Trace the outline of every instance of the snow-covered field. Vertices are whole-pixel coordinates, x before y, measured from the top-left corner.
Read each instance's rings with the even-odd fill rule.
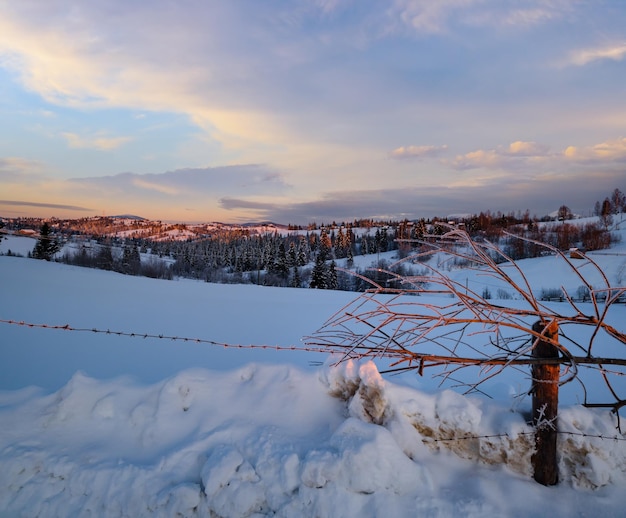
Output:
[[[374,363],[345,363],[333,368],[326,354],[265,349],[233,348],[179,340],[153,339],[0,323],[0,516],[224,516],[347,517],[351,516],[504,517],[624,516],[626,505],[626,443],[609,411],[578,407],[575,392],[562,398],[559,417],[560,437],[560,485],[546,488],[531,480],[532,435],[524,415],[530,401],[511,397],[528,388],[524,377],[499,379],[500,392],[494,400],[463,395],[412,374],[383,379]],[[0,255],[0,320],[192,338],[236,345],[298,345],[336,311],[355,298],[355,293],[155,280]],[[569,284],[550,257],[528,261],[523,268],[535,286],[550,288]],[[613,283],[623,274],[626,255],[596,255]],[[623,332],[626,306],[614,306],[611,321]],[[454,272],[461,282],[482,282],[474,273]],[[0,252],[21,245],[13,238],[0,244]],[[625,241],[610,253],[626,253]]]

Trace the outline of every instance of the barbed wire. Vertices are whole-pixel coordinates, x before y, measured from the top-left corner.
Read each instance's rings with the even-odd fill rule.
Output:
[[[106,335],[123,336],[132,338],[155,339],[160,339],[212,345],[224,348],[243,349],[257,349],[287,351],[299,351],[329,353],[328,349],[321,347],[300,346],[292,345],[285,346],[262,344],[231,344],[207,339],[176,336],[163,334],[141,333],[113,330],[105,330],[94,328],[82,328],[70,326],[69,324],[57,325],[27,322],[8,319],[0,319],[0,323],[31,328],[105,334]],[[527,435],[535,435],[534,430],[513,435],[507,433],[483,435],[469,435],[460,437],[442,438],[427,437],[423,439],[423,443],[430,443],[499,438],[515,439],[516,436]],[[606,436],[599,434],[592,434],[580,432],[560,431],[556,430],[556,434],[621,441],[626,441],[626,437],[614,436]]]
[[[536,431],[529,431],[527,432],[520,432],[514,435],[507,433],[483,435],[470,435],[458,437],[442,438],[436,438],[428,437],[421,440],[425,443],[438,442],[446,442],[481,439],[501,438],[505,437],[509,439],[514,439],[519,436],[528,435],[535,437]],[[560,435],[580,436],[586,438],[594,438],[621,441],[626,441],[626,437],[616,435],[612,436],[607,436],[599,434],[591,434],[582,432],[560,431],[558,430],[554,432]]]
[[[233,344],[195,337],[189,337],[149,333],[142,333],[114,330],[106,329],[74,327],[68,324],[59,325],[36,323],[6,319],[0,319],[0,323],[25,327],[32,328],[103,334],[128,337],[132,338],[155,339],[203,344],[235,349],[258,349],[286,351],[295,351],[318,352],[329,353],[328,349],[321,347],[315,347],[299,345],[281,345],[259,344]]]

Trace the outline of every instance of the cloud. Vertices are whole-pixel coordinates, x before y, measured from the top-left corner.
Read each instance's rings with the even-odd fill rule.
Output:
[[[450,10],[457,9],[467,3],[447,0],[443,0],[439,2],[435,2],[415,0],[407,0],[395,4],[399,18],[405,24],[418,32],[429,33],[436,33],[443,32],[446,27]]]
[[[454,26],[463,25],[484,28],[511,26],[526,28],[542,24],[555,19],[561,18],[572,9],[570,0],[555,0],[548,2],[541,0],[526,0],[526,6],[521,8],[512,3],[506,3],[499,0],[396,0],[387,13],[392,20],[398,20],[404,25],[421,34],[445,34],[451,31]]]
[[[589,146],[567,146],[563,152],[551,153],[549,146],[537,142],[515,141],[505,148],[501,147],[489,150],[476,150],[463,155],[457,155],[453,161],[443,161],[448,165],[458,170],[483,169],[518,170],[522,167],[531,167],[536,174],[547,168],[555,170],[560,170],[572,163],[589,164],[596,166],[609,166],[615,163],[626,163],[626,138],[620,138]]]
[[[341,0],[314,0],[314,3],[325,13],[329,13],[336,10],[341,4]]]
[[[162,185],[157,182],[153,182],[147,181],[139,177],[132,178],[132,184],[137,187],[141,189],[152,190],[164,194],[171,195],[171,196],[179,194],[179,190],[175,188],[166,185]]]
[[[547,4],[523,9],[513,9],[504,17],[504,24],[514,26],[530,27],[544,23],[555,18],[561,18],[563,9],[556,9],[554,5]]]
[[[42,208],[48,208],[65,210],[76,211],[91,211],[92,209],[87,208],[83,207],[70,205],[60,204],[42,203],[25,201],[13,200],[0,200],[0,205],[23,206]]]
[[[390,152],[389,156],[394,159],[405,159],[409,158],[411,159],[437,156],[446,151],[447,149],[447,145],[438,146],[430,145],[415,146],[411,146],[403,147],[399,147]]]
[[[510,144],[508,149],[508,153],[513,156],[521,156],[530,157],[547,156],[550,148],[546,145],[533,142],[519,141],[515,141]]]
[[[617,162],[622,163],[626,163],[626,138],[619,138],[614,140],[591,146],[584,147],[568,146],[563,153],[564,157],[569,160],[577,162],[598,164],[599,163],[612,163]]]
[[[274,203],[261,202],[229,197],[224,197],[219,200],[220,206],[227,210],[250,209],[261,211],[269,212],[275,207]]]
[[[51,103],[77,108],[101,108],[118,107],[183,113],[216,138],[239,137],[263,134],[252,129],[262,126],[268,131],[273,124],[249,124],[259,122],[259,112],[252,118],[237,116],[248,111],[235,101],[242,88],[260,65],[254,65],[254,58],[244,59],[245,52],[233,59],[231,44],[242,41],[219,24],[222,18],[232,17],[231,7],[213,5],[211,17],[201,8],[188,12],[163,2],[154,8],[144,9],[141,4],[110,6],[104,9],[95,4],[76,6],[71,16],[53,15],[62,8],[62,2],[51,0],[35,12],[23,10],[16,5],[0,19],[0,52],[7,56],[2,65],[11,68],[31,91],[38,93]],[[126,142],[126,138],[84,137],[69,133],[65,135],[71,146],[81,148],[112,149]],[[135,31],[136,24],[143,26],[143,31]],[[114,14],[123,10],[124,17]]]
[[[457,155],[455,159],[450,163],[454,168],[462,170],[480,168],[492,168],[501,167],[504,163],[504,155],[496,150],[477,150],[461,155]]]
[[[117,137],[95,136],[80,136],[74,133],[65,132],[61,134],[67,141],[70,148],[81,149],[94,149],[106,151],[116,149],[133,140],[133,137]]]
[[[488,178],[482,183],[455,186],[451,184],[430,187],[407,185],[401,187],[375,190],[351,190],[322,193],[317,199],[299,202],[279,202],[265,203],[245,198],[231,197],[219,200],[222,207],[233,212],[247,210],[246,219],[267,220],[282,223],[306,224],[312,222],[350,221],[361,218],[390,219],[396,220],[438,216],[442,217],[454,213],[476,213],[486,210],[508,212],[528,209],[533,214],[543,216],[566,204],[577,213],[589,213],[595,200],[603,198],[623,180],[623,171],[618,170],[590,176],[586,171],[576,175],[510,175]]]
[[[4,158],[0,158],[0,172],[17,173],[31,172],[40,169],[41,165],[38,161],[31,160],[20,157],[6,157]]]
[[[178,197],[199,197],[203,196],[208,199],[240,193],[253,193],[257,195],[273,195],[285,192],[289,187],[281,173],[271,168],[262,165],[250,164],[217,167],[195,168],[186,168],[162,173],[140,174],[127,172],[109,176],[82,178],[73,178],[70,182],[85,187],[91,187],[96,190],[104,189],[110,192],[124,193],[125,196],[146,194],[146,191],[171,198]]]
[[[40,178],[39,172],[41,171],[42,165],[37,161],[32,160],[19,157],[7,157],[3,158],[0,158],[0,181],[11,182],[33,182]]]
[[[535,164],[551,157],[549,146],[532,141],[523,141],[519,140],[510,143],[507,147],[499,147],[495,149],[485,150],[480,149],[461,155],[457,155],[453,161],[444,161],[456,169],[464,170],[481,168],[490,169],[513,169],[529,165],[531,162]]]
[[[48,0],[36,10],[25,8],[23,1],[8,4],[0,20],[0,52],[7,56],[3,63],[30,91],[35,92],[51,103],[81,109],[124,108],[185,114],[189,120],[229,151],[237,152],[236,161],[260,161],[250,150],[292,147],[294,142],[310,141],[325,142],[327,128],[351,124],[365,134],[364,125],[354,121],[363,110],[381,112],[404,101],[415,106],[415,79],[402,76],[402,82],[411,86],[400,96],[389,96],[389,87],[399,76],[389,76],[388,49],[395,53],[399,47],[411,55],[406,73],[412,75],[419,70],[424,78],[439,70],[446,55],[432,54],[433,68],[418,70],[420,63],[431,60],[420,46],[401,38],[387,26],[401,27],[428,34],[447,32],[454,24],[495,25],[503,13],[520,11],[501,7],[499,0],[396,0],[392,2],[346,2],[338,0],[318,0],[263,6],[257,2],[197,2],[184,6],[164,0],[147,3],[112,0],[105,5],[97,2],[82,2],[68,9],[66,0]],[[70,145],[80,148],[112,149],[126,142],[120,138],[66,135]],[[538,19],[539,8],[558,14],[563,2],[526,1],[529,6],[526,18]],[[369,48],[383,43],[385,52],[367,53]],[[344,140],[354,131],[341,131]]]
[[[605,60],[620,61],[626,59],[626,43],[623,43],[615,45],[599,48],[589,49],[584,49],[573,52],[570,56],[568,62],[569,64],[579,66],[584,66],[593,62]]]

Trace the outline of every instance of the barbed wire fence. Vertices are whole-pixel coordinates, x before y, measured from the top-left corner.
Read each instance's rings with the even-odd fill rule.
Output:
[[[221,342],[203,338],[193,337],[179,336],[148,332],[140,332],[103,329],[84,327],[74,327],[68,324],[62,324],[58,325],[41,323],[36,323],[14,320],[0,319],[0,323],[24,327],[84,333],[100,334],[134,338],[166,340],[168,341],[194,343],[214,346],[231,349],[269,349],[287,351],[295,351],[318,352],[326,353],[329,351],[321,347],[294,345],[245,344],[236,344]]]
[[[320,347],[310,347],[299,345],[240,344],[225,343],[203,338],[139,332],[81,327],[75,327],[65,323],[61,325],[38,323],[8,319],[0,319],[0,323],[29,328],[52,330],[83,333],[102,334],[112,336],[146,339],[151,339],[201,344],[234,349],[251,349],[314,352],[327,353],[328,349]],[[423,443],[445,443],[458,441],[503,438],[513,439],[517,436],[534,435],[534,431],[525,432],[521,431],[514,435],[507,433],[475,435],[470,434],[457,437],[438,438],[432,437],[424,437]],[[592,438],[604,440],[626,441],[626,437],[617,434],[613,435],[593,434],[588,433],[557,430],[556,433],[560,435],[577,436],[585,438]]]
[[[519,432],[515,435],[507,433],[480,435],[467,435],[459,437],[443,438],[426,438],[422,441],[426,443],[431,442],[447,442],[482,439],[503,438],[513,439],[517,436],[523,436],[525,435],[532,436],[536,435],[534,431],[530,432]],[[612,436],[597,434],[592,434],[581,432],[575,432],[569,431],[557,430],[554,432],[560,435],[577,436],[585,438],[593,438],[620,441],[626,441],[626,437],[621,436],[617,434]]]

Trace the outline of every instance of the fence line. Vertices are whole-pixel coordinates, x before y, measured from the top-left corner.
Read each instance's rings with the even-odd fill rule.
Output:
[[[212,345],[225,348],[242,349],[269,349],[287,351],[300,351],[329,353],[328,349],[321,347],[308,347],[291,345],[287,346],[274,345],[240,344],[230,344],[206,339],[174,336],[158,334],[105,330],[94,328],[77,328],[68,324],[60,325],[42,324],[6,319],[0,319],[0,323],[31,328],[58,330],[78,332],[96,333],[134,338],[155,339],[160,339]],[[495,438],[505,437],[511,439],[521,435],[535,435],[535,430],[511,435],[507,433],[484,435],[469,435],[460,437],[444,438],[436,438],[428,437],[423,439],[423,443],[432,443]],[[626,437],[614,436],[608,436],[579,432],[557,431],[556,434],[620,441],[626,441]]]
[[[481,439],[500,438],[505,437],[510,439],[514,439],[518,436],[527,435],[535,436],[536,431],[529,431],[527,432],[522,432],[512,435],[508,433],[484,435],[469,435],[460,437],[442,438],[434,438],[428,437],[423,439],[423,443],[438,442],[447,442],[469,440]],[[561,435],[578,436],[588,438],[594,438],[621,441],[626,441],[626,437],[621,437],[617,435],[613,436],[606,436],[598,434],[590,434],[581,432],[559,431],[554,432]]]
[[[56,325],[36,323],[32,323],[23,321],[0,319],[0,323],[31,328],[48,329],[78,332],[83,332],[148,339],[159,339],[195,343],[235,349],[268,349],[290,351],[323,352],[328,353],[328,349],[321,347],[317,347],[290,345],[284,346],[280,345],[258,344],[232,344],[199,338],[167,335],[163,334],[140,333],[112,330],[109,329],[105,330],[94,328],[82,328],[70,326],[69,324],[61,325]]]

